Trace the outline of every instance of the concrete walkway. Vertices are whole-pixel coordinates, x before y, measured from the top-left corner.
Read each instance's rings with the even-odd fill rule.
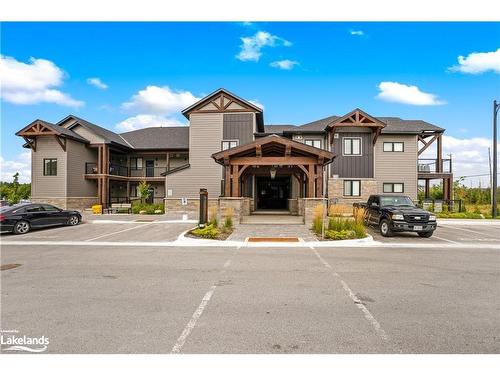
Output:
[[[295,216],[288,214],[255,214],[248,216],[241,216],[241,224],[271,224],[275,225],[288,224],[298,224],[303,225],[304,221],[303,216]]]
[[[317,240],[308,228],[303,224],[287,224],[280,221],[273,221],[273,225],[265,224],[241,224],[236,226],[233,232],[228,239],[231,241],[244,241],[248,237],[297,237],[301,238],[305,241],[315,241]]]

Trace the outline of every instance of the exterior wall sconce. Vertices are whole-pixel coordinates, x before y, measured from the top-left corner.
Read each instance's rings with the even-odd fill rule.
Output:
[[[270,169],[270,175],[271,179],[275,179],[276,175],[276,170],[277,172],[276,166],[272,166]]]

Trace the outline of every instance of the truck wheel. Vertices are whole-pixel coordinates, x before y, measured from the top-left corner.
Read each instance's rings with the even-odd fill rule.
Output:
[[[433,235],[433,231],[428,231],[430,232],[418,232],[418,235],[421,237],[425,238],[429,238]]]
[[[30,223],[26,221],[22,220],[20,221],[19,221],[15,224],[13,229],[13,233],[17,235],[20,234],[24,234],[29,232],[31,228]]]
[[[385,237],[389,237],[393,235],[393,233],[390,227],[390,225],[389,220],[385,219],[384,219],[380,222],[379,227],[381,235]]]

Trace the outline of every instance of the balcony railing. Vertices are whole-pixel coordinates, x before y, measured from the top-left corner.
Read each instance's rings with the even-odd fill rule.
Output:
[[[161,174],[167,171],[167,167],[144,167],[140,168],[131,168],[130,171],[129,177],[162,177]]]
[[[418,159],[418,173],[452,173],[452,159],[442,159],[442,168],[438,167],[438,159]]]
[[[151,177],[162,177],[161,174],[167,171],[167,167],[154,167],[132,168],[116,164],[110,164],[108,174],[117,176],[130,177],[146,178]],[[97,163],[85,163],[85,174],[98,174],[98,170]]]

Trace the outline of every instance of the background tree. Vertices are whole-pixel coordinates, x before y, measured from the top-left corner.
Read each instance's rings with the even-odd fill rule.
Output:
[[[146,200],[150,197],[151,193],[150,188],[151,190],[151,186],[145,181],[141,181],[138,185],[138,193],[141,200],[141,203],[145,203]]]
[[[19,184],[19,173],[15,173],[13,176],[13,182],[9,183],[5,182],[0,182],[0,197],[7,199],[10,205],[18,203],[22,199],[29,199],[31,194],[31,184],[27,183],[28,184]]]

